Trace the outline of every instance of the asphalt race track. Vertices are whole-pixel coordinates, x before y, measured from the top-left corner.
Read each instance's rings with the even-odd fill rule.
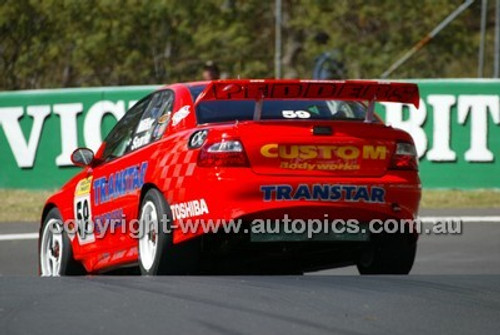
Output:
[[[31,233],[36,232],[36,223],[0,223],[0,334],[154,334],[184,333],[249,334],[263,333],[388,334],[500,334],[500,222],[470,222],[464,224],[462,235],[441,236],[421,235],[416,263],[411,276],[358,276],[354,267],[324,271],[303,276],[179,277],[161,277],[153,278],[109,276],[61,278],[52,279],[36,277],[37,240],[1,240],[1,235]],[[435,216],[499,216],[500,210],[456,210],[452,211],[427,211],[422,215]]]

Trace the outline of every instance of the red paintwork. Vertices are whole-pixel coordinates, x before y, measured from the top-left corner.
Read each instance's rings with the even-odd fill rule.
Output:
[[[170,205],[204,198],[210,212],[195,219],[274,218],[286,213],[291,217],[311,218],[322,217],[326,213],[334,214],[336,218],[354,218],[363,221],[374,218],[398,218],[413,219],[417,214],[421,193],[421,186],[417,171],[388,170],[396,140],[413,143],[411,136],[405,132],[379,123],[368,124],[359,122],[331,121],[249,121],[201,125],[197,124],[191,95],[188,89],[189,85],[210,85],[197,101],[212,99],[215,91],[209,91],[219,83],[245,85],[248,81],[233,81],[203,82],[171,85],[164,87],[175,91],[174,112],[187,105],[191,112],[175,126],[171,122],[161,139],[107,163],[85,168],[47,200],[46,207],[55,206],[59,209],[64,220],[75,219],[73,203],[76,184],[84,178],[92,176],[94,180],[147,160],[148,166],[144,181],[148,185],[152,185],[161,191]],[[276,143],[284,146],[303,145],[322,145],[335,142],[348,143],[360,148],[364,145],[381,145],[387,147],[388,154],[385,159],[375,160],[359,159],[360,169],[353,171],[330,172],[324,171],[301,171],[281,169],[277,158],[263,156],[260,152],[263,145]],[[264,202],[260,186],[272,184],[287,184],[293,186],[319,184],[350,184],[379,186],[385,188],[385,203],[300,201],[274,201]],[[82,262],[88,272],[93,272],[112,267],[137,262],[137,241],[126,234],[107,234],[105,238],[81,246],[76,237],[72,242],[74,257]],[[188,149],[188,141],[193,132],[202,129],[210,129],[206,143],[213,143],[223,139],[241,139],[251,167],[222,168],[218,167],[198,167],[196,163],[200,149]],[[96,205],[93,200],[96,191],[93,186],[91,191],[92,217],[121,208],[127,220],[138,219],[141,188],[135,191],[112,201]],[[405,89],[411,93],[401,98],[404,102],[418,104],[418,89],[412,84],[392,83],[399,89]],[[312,136],[312,125],[331,125],[335,133],[330,136]],[[268,85],[286,83],[315,83],[311,81],[288,81],[267,80],[258,82]],[[194,236],[174,231],[174,242],[179,243]],[[394,97],[370,94],[369,98],[384,101],[395,101]],[[375,88],[379,83],[356,81],[357,85],[366,83]],[[401,207],[400,211],[393,211],[394,202]],[[331,82],[336,85],[345,85],[353,82]],[[104,144],[96,154],[97,159],[104,148]],[[321,163],[321,159],[316,158],[310,162]],[[271,153],[275,155],[276,149],[271,148]],[[336,96],[345,99],[350,96]]]
[[[210,82],[205,90],[198,98],[196,103],[203,101],[222,99],[258,99],[262,98],[267,99],[317,99],[340,100],[363,101],[372,100],[390,102],[410,103],[414,105],[418,108],[420,99],[419,98],[418,85],[409,83],[369,81],[365,80],[331,81],[309,80],[246,80],[221,80]]]

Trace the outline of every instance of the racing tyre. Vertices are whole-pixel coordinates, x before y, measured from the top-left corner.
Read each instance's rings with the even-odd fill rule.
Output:
[[[39,269],[41,277],[42,276],[84,275],[85,271],[83,267],[78,261],[74,260],[73,256],[71,243],[66,231],[63,229],[62,218],[57,208],[53,208],[47,215],[40,230],[39,251]]]
[[[410,235],[391,235],[372,243],[371,247],[362,252],[357,263],[357,267],[360,274],[365,275],[390,274],[407,275],[411,271],[415,258],[417,245],[415,237]]]
[[[172,218],[171,211],[162,194],[157,189],[150,189],[144,196],[141,205],[139,218],[140,232],[138,245],[139,253],[139,264],[142,275],[174,275],[197,274],[199,271],[199,256],[200,250],[198,237],[189,241],[174,245],[171,226]],[[168,219],[164,225],[162,222],[163,216]]]

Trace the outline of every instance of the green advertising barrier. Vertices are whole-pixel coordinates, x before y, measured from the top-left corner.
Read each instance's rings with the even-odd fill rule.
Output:
[[[486,188],[500,188],[500,109],[499,104],[500,80],[463,79],[459,80],[445,79],[434,80],[411,80],[419,85],[421,99],[419,109],[399,104],[384,104],[378,107],[377,111],[389,125],[406,130],[411,134],[415,142],[420,159],[419,169],[424,188],[458,188],[463,189]]]
[[[0,188],[57,188],[77,172],[78,168],[72,167],[69,156],[76,146],[86,146],[95,150],[108,131],[135,101],[154,90],[156,86],[137,86],[131,87],[43,90],[8,92],[0,92]],[[376,111],[391,125],[408,131],[414,138],[420,158],[420,169],[424,188],[500,188],[500,137],[500,108],[499,104],[500,80],[472,80],[413,80],[420,87],[421,101],[419,109],[401,104],[379,104]]]
[[[80,169],[72,166],[68,156],[77,146],[86,146],[95,149],[116,122],[134,102],[154,90],[156,86],[68,89],[5,92],[0,93],[0,188],[36,188],[43,189],[60,187]]]

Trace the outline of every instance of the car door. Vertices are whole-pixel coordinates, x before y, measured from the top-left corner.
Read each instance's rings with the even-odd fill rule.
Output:
[[[122,187],[121,181],[124,176],[123,170],[130,174],[135,173],[126,169],[132,163],[127,161],[125,154],[144,110],[149,102],[149,96],[137,103],[122,117],[105,139],[97,159],[99,163],[89,170],[87,180],[91,186],[91,205],[86,208],[85,203],[82,203],[82,214],[90,219],[94,224],[93,236],[86,236],[86,238],[94,242],[85,247],[87,252],[96,253],[101,253],[111,250],[114,242],[109,237],[113,235],[121,235],[116,233],[127,218],[127,201],[131,200],[126,187]],[[75,217],[80,216],[75,204]],[[120,185],[120,189],[116,191],[116,185]],[[101,263],[107,260],[101,258]]]
[[[164,131],[165,119],[169,117],[173,98],[171,91],[159,91],[138,102],[135,106],[131,108],[107,136],[102,154],[99,159],[103,162],[93,169],[93,198],[92,207],[95,225],[99,233],[101,253],[105,253],[100,259],[99,267],[118,262],[123,258],[129,259],[134,257],[136,242],[132,234],[136,228],[131,221],[137,219],[137,210],[139,206],[140,192],[149,164],[148,155],[141,152],[142,148],[148,146],[161,137]]]

